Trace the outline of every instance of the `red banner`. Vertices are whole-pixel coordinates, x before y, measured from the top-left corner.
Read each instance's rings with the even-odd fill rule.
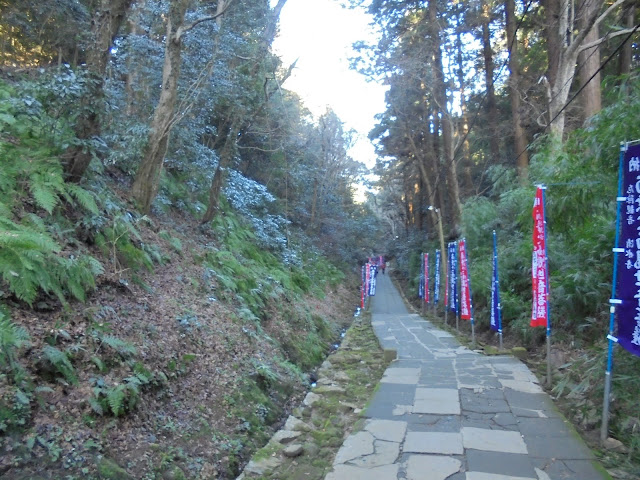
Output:
[[[461,239],[458,243],[460,272],[460,318],[464,320],[471,320],[471,299],[469,281],[468,266],[465,239]]]
[[[425,253],[423,258],[424,264],[425,282],[425,286],[424,297],[425,303],[429,303],[430,301],[429,290],[429,270],[428,253]]]
[[[548,277],[546,251],[545,219],[544,204],[544,195],[542,187],[538,187],[536,193],[532,214],[534,222],[533,235],[532,276],[532,314],[530,323],[531,327],[546,327],[548,323],[548,310],[547,306],[548,298]]]

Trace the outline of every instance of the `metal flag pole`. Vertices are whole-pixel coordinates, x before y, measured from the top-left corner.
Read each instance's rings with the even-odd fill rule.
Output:
[[[549,280],[550,274],[548,265],[547,242],[546,200],[546,185],[541,185],[542,193],[542,209],[544,229],[544,256],[546,275],[545,274],[546,292],[546,311],[547,323],[546,327],[547,359],[547,386],[551,387],[551,332],[550,309],[550,299]]]
[[[496,293],[496,312],[498,328],[499,340],[499,350],[502,351],[503,349],[503,334],[501,320],[501,306],[499,284],[498,255],[497,257],[497,237],[495,229],[493,232],[494,261],[494,269],[495,273],[494,286]]]
[[[602,420],[600,438],[601,443],[604,443],[608,436],[609,411],[613,360],[613,348],[618,339],[614,336],[616,304],[620,304],[621,300],[616,299],[616,288],[618,269],[618,253],[624,253],[624,249],[619,247],[620,235],[620,222],[622,203],[626,201],[626,197],[623,194],[623,170],[624,156],[629,144],[623,141],[620,146],[619,165],[618,193],[616,198],[617,204],[615,239],[613,251],[614,256],[613,265],[612,291],[610,301],[610,311],[609,332],[607,336],[608,342],[607,369],[606,367]]]

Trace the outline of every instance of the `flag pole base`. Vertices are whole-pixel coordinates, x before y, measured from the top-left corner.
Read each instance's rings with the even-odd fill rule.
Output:
[[[551,375],[551,339],[550,335],[547,335],[547,381],[546,383],[548,387],[550,387],[552,382]]]
[[[609,410],[610,401],[611,383],[611,372],[606,370],[605,376],[605,380],[604,397],[603,406],[602,421],[600,435],[600,441],[603,445],[608,437]]]
[[[503,336],[502,332],[499,332],[499,350],[502,351],[503,349]]]
[[[476,345],[475,332],[475,327],[473,322],[471,323],[472,339],[472,349],[475,349]]]

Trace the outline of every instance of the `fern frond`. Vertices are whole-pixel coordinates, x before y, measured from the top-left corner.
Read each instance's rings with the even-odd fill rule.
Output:
[[[0,216],[9,217],[12,215],[11,208],[6,202],[0,201]]]
[[[103,343],[111,348],[124,357],[129,356],[133,356],[137,354],[137,350],[133,345],[114,336],[110,335],[104,335],[101,339]]]
[[[63,375],[68,382],[74,385],[78,383],[74,368],[66,354],[53,346],[48,345],[43,348],[43,352],[48,361],[52,364],[57,371]]]
[[[42,178],[40,175],[35,175],[31,177],[31,181],[29,187],[31,193],[38,206],[51,214],[58,202],[58,197],[54,189],[49,185],[43,181],[36,181]]]
[[[137,240],[142,241],[142,239],[132,220],[132,216],[127,213],[117,218],[116,222],[119,226],[124,227],[128,231],[130,235],[136,238]]]
[[[27,332],[24,328],[17,326],[11,322],[9,318],[0,311],[0,367],[8,367],[14,371],[16,367],[16,351],[29,343],[30,338]]]
[[[91,360],[96,366],[100,372],[104,372],[106,369],[106,367],[103,361],[97,356],[93,356],[92,355]]]
[[[107,401],[112,412],[114,416],[118,416],[122,413],[124,413],[124,400],[126,396],[126,386],[121,384],[109,390],[107,394]]]
[[[103,407],[103,406],[99,399],[95,397],[90,397],[89,399],[89,403],[93,411],[97,413],[97,414],[101,416],[105,414]]]
[[[69,183],[65,185],[66,189],[81,206],[86,210],[95,215],[99,215],[99,209],[97,205],[93,194],[90,192],[75,184]]]

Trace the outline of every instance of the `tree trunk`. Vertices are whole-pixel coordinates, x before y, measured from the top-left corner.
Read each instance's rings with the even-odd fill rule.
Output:
[[[455,160],[453,156],[453,132],[451,116],[447,109],[447,92],[443,68],[440,33],[436,0],[429,0],[429,28],[432,41],[432,47],[434,62],[434,84],[435,100],[442,116],[442,141],[443,161],[446,175],[447,191],[447,209],[449,213],[450,230],[452,236],[459,236],[461,229],[461,206]]]
[[[491,44],[490,29],[490,8],[486,0],[482,0],[482,13],[481,17],[482,29],[483,53],[485,69],[485,75],[487,110],[489,124],[488,129],[490,133],[490,151],[493,158],[492,161],[497,162],[500,156],[499,147],[499,136],[497,126],[498,120],[494,84],[494,70],[493,53]]]
[[[96,137],[100,134],[99,112],[103,93],[106,69],[110,57],[110,53],[113,41],[119,30],[133,1],[134,0],[100,0],[92,20],[92,40],[89,44],[86,59],[87,69],[93,80],[88,92],[83,101],[85,114],[78,118],[75,128],[75,133],[79,140],[89,140]],[[82,178],[91,161],[92,152],[82,146],[69,147],[63,156],[65,174],[70,181],[79,182]]]
[[[516,166],[521,183],[526,181],[528,177],[529,158],[527,148],[528,143],[525,130],[522,126],[522,120],[520,108],[520,95],[519,91],[520,77],[518,47],[518,43],[516,34],[515,0],[506,0],[505,5],[506,19],[507,45],[510,47],[509,64],[510,75],[509,80],[509,94],[510,98],[514,138],[514,145],[516,157]]]
[[[558,54],[556,59],[549,56],[549,72],[554,71],[556,76],[549,78],[548,94],[549,110],[549,128],[552,137],[559,141],[563,138],[565,123],[565,109],[574,75],[580,46],[584,43],[585,38],[593,28],[598,20],[599,13],[604,0],[584,0],[580,15],[582,28],[576,29],[572,6],[569,2],[561,2],[558,19],[555,24],[556,28],[547,29],[548,43],[558,45]],[[621,3],[623,0],[618,0],[612,6]],[[593,4],[586,9],[587,3]],[[546,3],[555,3],[549,0]],[[554,66],[550,63],[555,60]]]
[[[466,84],[464,76],[464,67],[463,63],[461,31],[461,25],[459,22],[456,38],[456,42],[458,69],[458,77],[460,100],[461,115],[460,120],[459,135],[463,138],[462,149],[462,163],[464,175],[463,178],[463,192],[470,195],[474,188],[471,170],[472,165],[470,153],[470,146],[468,137],[469,129],[469,122],[466,101]]]
[[[219,198],[224,182],[224,176],[227,168],[231,166],[235,152],[237,139],[243,121],[245,117],[240,114],[238,110],[225,141],[220,157],[218,166],[213,177],[209,193],[209,199],[207,209],[201,221],[201,225],[207,223],[213,220],[219,211]],[[251,71],[254,76],[258,73],[258,63],[267,54],[276,34],[278,21],[281,11],[287,0],[278,0],[277,4],[269,11],[269,19],[267,23],[262,41],[261,51],[257,53],[258,61],[254,65]],[[217,11],[217,15],[218,27],[221,28],[222,14],[229,6],[233,0],[219,0]],[[265,103],[269,100],[265,97]]]
[[[620,52],[618,64],[618,75],[628,75],[631,71],[631,67],[633,50],[633,46],[632,42],[626,42]],[[626,28],[633,28],[635,24],[636,2],[638,0],[627,0],[627,1],[623,9],[623,23]]]
[[[213,220],[219,211],[219,201],[220,195],[224,181],[224,177],[228,168],[232,165],[233,160],[236,150],[236,145],[237,139],[240,129],[240,122],[241,114],[233,122],[230,128],[219,156],[219,162],[213,177],[209,193],[208,207],[201,221],[201,225],[207,223]]]
[[[596,46],[583,50],[579,53],[578,60],[580,67],[580,86],[584,88],[580,94],[580,98],[583,109],[584,121],[586,121],[600,111],[602,107],[601,100],[601,77],[598,71],[600,67],[600,55],[599,46]],[[580,28],[583,29],[587,27],[585,23],[588,17],[593,15],[592,9],[599,7],[596,3],[590,0],[584,0],[581,5],[582,14],[579,21]],[[598,30],[598,26],[594,25],[584,39],[585,44],[598,40],[599,36]]]
[[[140,72],[140,65],[135,60],[134,56],[130,55],[126,59],[127,73],[125,78],[126,106],[126,116],[134,116],[138,113],[137,110],[143,99],[149,97],[148,92],[148,84],[147,80]],[[143,30],[139,22],[142,11],[145,5],[146,0],[137,0],[131,13],[128,20],[128,27],[129,35],[143,35]]]
[[[174,122],[174,109],[177,97],[177,90],[181,64],[181,38],[179,34],[179,28],[183,25],[187,7],[188,0],[172,0],[169,9],[169,15],[167,21],[167,28],[161,90],[159,101],[152,118],[150,133],[141,163],[137,172],[132,188],[132,195],[142,212],[147,214],[150,210],[151,204],[157,193],[164,160],[168,145],[169,135]]]
[[[555,0],[542,0],[541,2],[544,8],[545,18],[545,25],[544,32],[547,50],[547,67],[546,78],[551,85],[555,84],[556,80],[561,46],[563,37],[565,32],[559,33],[559,21],[562,2]]]

